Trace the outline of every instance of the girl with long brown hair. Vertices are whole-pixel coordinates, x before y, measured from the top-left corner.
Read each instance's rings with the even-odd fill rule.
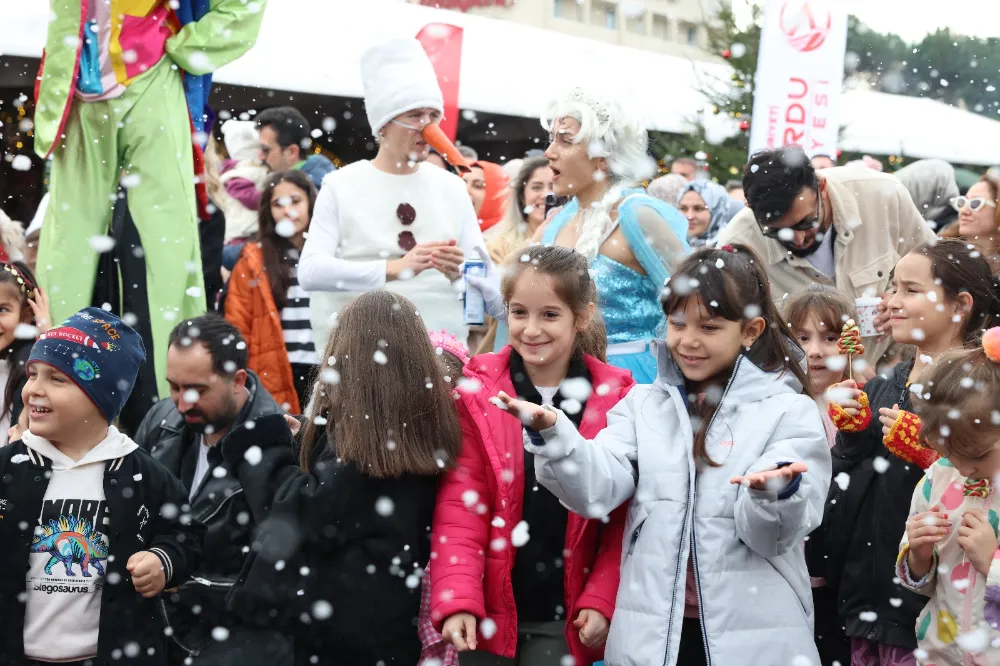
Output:
[[[450,389],[443,377],[423,322],[411,301],[384,289],[362,293],[341,311],[323,354],[323,364],[295,451],[283,416],[258,418],[248,433],[227,439],[222,452],[237,473],[260,528],[257,539],[260,546],[244,567],[243,583],[232,599],[233,606],[256,614],[254,619],[277,627],[295,638],[295,665],[416,664],[422,648],[415,628],[420,604],[420,579],[430,556],[430,530],[440,474],[452,469],[460,448],[461,432]]]
[[[801,541],[819,522],[830,481],[830,454],[819,413],[809,394],[802,353],[775,308],[762,262],[747,246],[699,251],[681,263],[665,288],[662,305],[668,320],[666,345],[658,345],[658,376],[653,384],[636,386],[608,415],[608,426],[588,440],[572,426],[568,411],[542,408],[500,392],[498,399],[531,428],[525,448],[534,454],[537,479],[572,510],[596,519],[627,506],[626,538],[616,605],[606,650],[607,663],[675,665],[818,662],[812,628],[812,599]]]
[[[309,294],[300,287],[297,278],[298,260],[312,216],[317,194],[310,177],[299,170],[273,174],[267,181],[261,195],[258,234],[246,243],[230,277],[224,302],[225,317],[240,329],[249,347],[248,367],[256,373],[272,397],[292,414],[298,414],[308,400],[315,367],[319,361],[314,345],[310,317]]]

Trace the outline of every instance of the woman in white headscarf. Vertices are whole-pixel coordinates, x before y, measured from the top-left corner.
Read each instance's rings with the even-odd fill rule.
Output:
[[[724,187],[710,181],[694,181],[686,184],[678,199],[678,210],[687,218],[689,225],[687,236],[688,242],[692,247],[711,246],[715,244],[716,238],[731,218],[730,211],[733,203]]]
[[[663,317],[658,297],[665,281],[690,248],[686,242],[687,222],[674,207],[644,193],[637,183],[654,172],[655,163],[647,153],[648,139],[645,124],[610,96],[576,87],[566,95],[552,102],[541,122],[551,135],[551,142],[545,154],[553,173],[554,194],[573,198],[548,221],[541,242],[574,248],[588,259],[597,287],[601,310],[608,334],[608,362],[631,371],[637,383],[650,383],[656,378],[656,362],[648,347]]]

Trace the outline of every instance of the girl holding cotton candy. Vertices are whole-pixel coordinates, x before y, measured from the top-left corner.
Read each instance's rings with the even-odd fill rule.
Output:
[[[837,590],[841,619],[851,640],[854,663],[915,664],[912,652],[918,645],[913,626],[926,600],[906,589],[896,573],[897,538],[907,519],[909,506],[905,499],[939,455],[922,437],[922,417],[914,412],[917,398],[934,390],[922,382],[922,372],[936,359],[953,350],[978,347],[984,330],[1000,322],[1000,303],[989,263],[975,247],[957,239],[939,239],[936,243],[919,245],[897,262],[887,307],[892,319],[892,337],[896,342],[916,346],[916,359],[897,365],[889,376],[877,376],[866,382],[863,392],[852,379],[837,384],[828,392],[830,416],[839,431],[833,453],[833,484],[821,531],[810,540],[810,557],[821,542],[822,573],[831,589]]]

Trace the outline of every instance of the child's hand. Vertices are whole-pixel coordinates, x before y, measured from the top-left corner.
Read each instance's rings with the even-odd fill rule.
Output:
[[[131,574],[134,587],[143,597],[150,598],[157,596],[165,587],[166,581],[162,562],[155,554],[148,551],[135,552],[129,559],[126,568]]]
[[[898,404],[894,404],[892,408],[879,408],[879,419],[882,424],[882,431],[883,437],[887,437],[900,412]]]
[[[284,418],[291,431],[293,437],[297,436],[297,435],[300,430],[302,425],[300,421],[296,418],[288,414],[284,414]]]
[[[476,634],[477,619],[469,613],[456,613],[445,620],[442,630],[442,636],[460,652],[471,650],[476,650],[477,645]]]
[[[27,299],[29,305],[32,311],[36,329],[39,335],[48,331],[51,327],[51,320],[48,297],[44,289],[39,286]]]
[[[860,414],[862,407],[856,398],[861,395],[862,391],[858,387],[857,383],[854,380],[850,379],[830,386],[827,390],[826,397],[829,402],[837,404],[848,414],[853,417]]]
[[[973,567],[983,576],[987,576],[997,547],[997,537],[992,527],[979,511],[971,510],[964,513],[959,527],[957,542],[964,551]]]
[[[937,543],[947,536],[950,531],[950,526],[947,513],[940,512],[940,505],[935,504],[929,511],[915,514],[908,519],[906,526],[907,541],[909,547],[908,562],[911,575],[916,579],[922,578],[929,572],[933,559],[934,549]]]
[[[731,478],[731,484],[749,485],[750,489],[761,490],[765,490],[769,481],[774,480],[783,480],[786,486],[793,478],[797,474],[805,473],[808,469],[806,464],[800,462],[796,462],[791,464],[765,471],[753,473],[745,476],[736,476]]]
[[[877,307],[877,313],[874,321],[875,327],[881,339],[887,334],[891,332],[891,313],[888,307],[888,303],[892,295],[891,291],[886,291],[881,296],[881,300]]]
[[[590,649],[597,649],[606,641],[609,629],[609,622],[607,618],[597,610],[591,609],[582,609],[573,623],[575,627],[579,629],[579,637],[584,646]]]
[[[521,420],[523,424],[537,431],[544,430],[553,426],[556,422],[557,417],[556,413],[529,402],[510,397],[501,390],[493,401],[498,408],[505,409]]]

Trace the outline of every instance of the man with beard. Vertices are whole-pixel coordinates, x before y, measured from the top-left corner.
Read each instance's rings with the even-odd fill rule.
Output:
[[[257,417],[283,412],[247,366],[248,348],[238,329],[220,316],[210,314],[184,321],[170,332],[167,353],[167,376],[171,400],[161,400],[151,408],[139,428],[134,440],[181,480],[188,492],[192,515],[207,526],[202,562],[193,579],[163,594],[164,609],[173,641],[168,644],[170,666],[190,663],[217,666],[288,666],[291,662],[290,644],[278,633],[241,623],[226,607],[226,597],[240,573],[256,527],[236,475],[224,461],[221,451],[224,439],[245,436]]]
[[[894,176],[869,169],[852,167],[828,168],[818,174],[798,145],[777,150],[760,152],[753,155],[744,170],[743,183],[747,207],[737,214],[719,236],[718,245],[741,243],[752,248],[763,260],[771,285],[772,295],[778,305],[791,293],[814,283],[833,286],[853,298],[882,295],[889,286],[891,274],[897,261],[919,244],[933,240],[935,236],[918,211],[905,187]],[[892,342],[889,336],[882,335],[865,344],[868,361],[875,362]],[[881,334],[889,331],[884,297],[876,325]]]

